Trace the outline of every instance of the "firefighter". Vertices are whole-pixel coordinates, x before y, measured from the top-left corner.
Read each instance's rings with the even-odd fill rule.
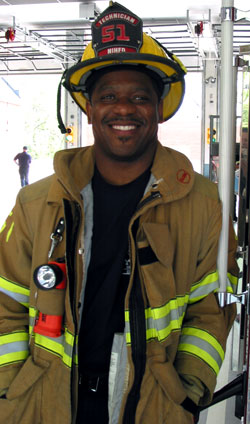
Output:
[[[87,47],[80,62],[65,72],[62,82],[93,126],[94,146],[69,149],[56,153],[54,161],[55,174],[20,190],[15,206],[1,229],[0,280],[0,423],[93,424],[138,424],[193,423],[198,405],[206,405],[211,401],[218,373],[224,358],[227,337],[235,317],[235,306],[220,307],[217,298],[219,282],[216,264],[221,222],[221,207],[216,185],[194,171],[190,162],[183,154],[161,145],[157,136],[158,124],[169,119],[176,113],[183,99],[185,68],[177,58],[142,31],[142,20],[120,4],[112,2],[92,25],[92,42]],[[235,292],[237,283],[236,242],[231,225],[228,258],[228,292]]]

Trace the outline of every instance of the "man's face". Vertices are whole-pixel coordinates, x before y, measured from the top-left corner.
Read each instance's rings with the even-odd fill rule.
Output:
[[[87,112],[89,123],[92,123],[95,142],[96,153],[101,157],[105,157],[117,161],[130,162],[139,160],[146,155],[154,155],[157,142],[157,132],[161,114],[161,103],[159,104],[158,97],[152,83],[151,79],[145,73],[132,70],[119,70],[104,74],[96,83],[91,98],[91,102],[87,104]]]

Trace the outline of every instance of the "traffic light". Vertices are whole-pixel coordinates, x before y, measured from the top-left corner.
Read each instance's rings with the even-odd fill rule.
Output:
[[[215,129],[213,129],[212,132],[212,142],[216,142],[216,133],[217,133]],[[210,144],[210,128],[207,128],[207,144]]]
[[[207,128],[207,144],[210,144],[210,128]]]
[[[74,143],[74,130],[73,126],[69,126],[67,127],[66,128],[65,140],[68,144],[69,142],[72,146]]]

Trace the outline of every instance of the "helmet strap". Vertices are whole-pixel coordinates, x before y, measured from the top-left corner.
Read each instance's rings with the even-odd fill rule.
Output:
[[[58,86],[57,95],[57,114],[58,126],[62,134],[66,134],[67,132],[66,128],[62,119],[61,112],[61,94],[62,82],[64,78],[66,71],[64,71],[64,72]]]

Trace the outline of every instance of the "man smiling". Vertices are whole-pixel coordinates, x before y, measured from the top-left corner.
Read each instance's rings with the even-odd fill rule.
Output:
[[[216,263],[221,223],[221,208],[216,185],[194,171],[190,162],[184,155],[161,145],[157,137],[158,124],[169,119],[176,113],[183,99],[185,69],[176,57],[143,32],[141,19],[119,4],[112,2],[92,25],[92,42],[86,48],[81,61],[64,73],[63,83],[93,126],[94,146],[57,152],[54,161],[55,174],[21,190],[14,208],[1,230],[0,279],[0,423],[15,422],[22,424],[44,423],[49,424],[192,424],[198,407],[211,401],[218,373],[224,358],[227,337],[235,316],[235,306],[220,307],[216,295],[219,285]],[[237,282],[236,243],[231,225],[228,258],[228,291],[235,291]]]
[[[113,72],[111,71],[102,76],[100,76],[92,90],[91,101],[87,103],[86,108],[89,122],[92,123],[95,142],[95,148],[96,164],[98,169],[107,181],[116,184],[118,179],[118,184],[125,184],[135,179],[147,169],[151,163],[157,146],[157,137],[158,125],[162,111],[162,103],[159,99],[149,76],[145,73],[135,70],[131,70],[117,69]]]

